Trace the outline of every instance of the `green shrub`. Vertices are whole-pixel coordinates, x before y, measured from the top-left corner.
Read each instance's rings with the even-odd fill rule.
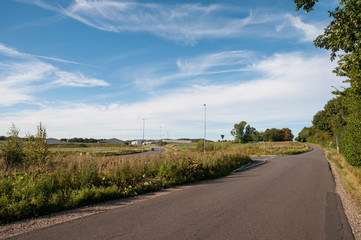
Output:
[[[0,145],[1,151],[5,161],[6,167],[9,167],[19,165],[23,160],[25,155],[24,152],[24,145],[22,141],[19,137],[19,134],[20,130],[16,128],[16,127],[13,123],[8,133],[9,135],[6,142]]]
[[[0,175],[0,223],[18,220],[82,206],[108,200],[132,196],[180,184],[218,177],[228,174],[233,170],[249,162],[250,158],[244,155],[237,149],[225,152],[193,153],[166,153],[140,157],[134,157],[127,160],[116,158],[106,158],[103,162],[98,159],[89,157],[85,158],[80,157],[70,160],[66,163],[62,160],[58,161],[52,160],[52,164],[45,164],[40,167],[27,168],[27,173],[15,174],[6,172]]]
[[[360,118],[357,118],[356,115],[352,115],[349,120],[344,138],[343,149],[343,153],[348,163],[353,166],[361,166],[361,122]]]

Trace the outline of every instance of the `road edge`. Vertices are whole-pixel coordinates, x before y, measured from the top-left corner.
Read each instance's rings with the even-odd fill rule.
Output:
[[[234,173],[247,170],[253,168],[264,164],[268,162],[266,161],[268,160],[258,161],[253,160],[244,166],[234,170],[232,173]]]
[[[340,196],[344,211],[347,218],[348,222],[351,227],[353,235],[355,239],[356,240],[361,240],[361,217],[359,213],[358,212],[355,202],[347,192],[344,187],[342,183],[342,179],[339,170],[335,164],[331,161],[326,158],[328,162],[332,175],[333,175],[336,187],[336,193]]]

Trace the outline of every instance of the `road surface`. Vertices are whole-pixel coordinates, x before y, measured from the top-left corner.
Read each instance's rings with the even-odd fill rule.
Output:
[[[237,172],[227,177],[186,186],[181,190],[123,207],[27,233],[13,239],[159,239],[272,239],[282,240],[313,239],[354,239],[347,221],[339,198],[335,191],[335,184],[323,151],[317,147],[311,152],[294,156],[257,157],[258,160],[268,160],[265,164],[243,171]]]

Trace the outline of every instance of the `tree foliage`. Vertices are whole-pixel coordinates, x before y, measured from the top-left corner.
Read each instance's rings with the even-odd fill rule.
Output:
[[[271,141],[275,142],[282,141],[292,141],[294,136],[289,128],[278,129],[276,128],[273,128],[269,129],[265,129],[267,130],[263,133],[263,137],[265,141]]]
[[[260,138],[260,134],[253,126],[252,128],[249,124],[248,126],[247,123],[248,122],[242,121],[239,123],[234,124],[234,128],[231,130],[231,134],[235,137],[235,141],[241,143],[245,143],[259,141],[261,137]]]
[[[294,0],[294,1],[296,5],[296,9],[298,10],[302,8],[303,8],[306,13],[312,10],[313,10],[313,8],[316,2],[318,2],[318,0]]]
[[[309,142],[318,143],[326,146],[330,145],[336,147],[335,140],[336,136],[338,136],[339,140],[343,140],[346,130],[347,123],[349,116],[347,105],[345,102],[347,97],[343,96],[339,96],[328,101],[323,110],[318,111],[314,116],[312,123],[313,123],[312,127],[307,128],[303,128],[296,139],[297,140],[303,142]],[[341,146],[344,141],[340,141]]]
[[[20,130],[16,128],[15,124],[13,122],[8,132],[9,138],[8,136],[7,140],[4,144],[0,145],[3,157],[4,157],[5,163],[7,167],[9,167],[20,164],[22,162],[25,155],[24,152],[24,145],[22,141],[19,136],[19,134]]]
[[[49,154],[47,142],[46,144],[46,138],[47,136],[45,127],[43,126],[41,122],[37,128],[37,132],[35,136],[28,134],[27,136],[27,140],[25,144],[25,156],[24,161],[28,164],[38,164],[45,163],[46,160]]]
[[[241,122],[237,124],[238,123],[234,124],[234,128],[231,131],[231,135],[235,137],[235,141],[241,143],[244,137],[245,132],[244,130],[247,124],[247,123],[248,122],[242,121]]]
[[[242,121],[239,123],[234,124],[234,128],[232,129],[231,133],[235,138],[235,142],[244,143],[253,142],[257,142],[262,140],[269,141],[291,141],[293,140],[294,136],[289,128],[277,129],[276,128],[268,129],[265,132],[261,133],[256,130],[256,128],[252,127],[245,122],[246,121]]]
[[[348,112],[345,125],[341,123],[339,131],[345,126],[344,150],[344,154],[348,162],[353,165],[361,166],[361,152],[360,148],[361,142],[361,126],[360,122],[361,116],[361,13],[361,0],[341,0],[339,6],[333,11],[329,11],[329,15],[332,19],[329,25],[325,28],[324,33],[316,38],[314,42],[316,47],[323,48],[331,51],[331,59],[333,62],[338,56],[338,65],[334,71],[339,76],[346,77],[345,81],[351,85],[343,91],[336,90],[334,93],[345,97],[346,108]],[[325,131],[332,135],[335,130],[329,127],[329,122],[323,121],[329,117],[322,112],[315,115],[314,122],[314,126],[317,131]],[[312,10],[317,0],[294,0],[297,10],[302,8],[307,12]]]
[[[44,126],[40,123],[37,128],[37,132],[35,136],[28,134],[24,141],[19,136],[20,130],[16,128],[15,124],[13,123],[8,133],[9,137],[7,137],[4,144],[0,145],[3,156],[7,167],[11,167],[21,165],[27,166],[33,164],[40,164],[45,162],[49,154],[48,147],[46,141],[46,130]]]

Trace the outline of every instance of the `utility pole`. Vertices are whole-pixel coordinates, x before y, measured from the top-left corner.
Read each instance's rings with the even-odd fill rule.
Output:
[[[204,154],[206,151],[206,104],[204,104]]]
[[[143,119],[143,131],[142,144],[142,154],[144,150],[144,139],[145,125],[145,119]]]

